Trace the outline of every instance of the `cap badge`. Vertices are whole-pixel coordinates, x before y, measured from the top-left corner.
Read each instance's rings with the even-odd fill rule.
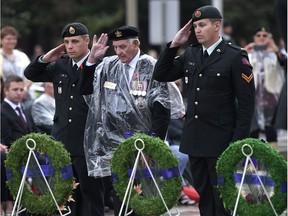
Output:
[[[73,35],[74,33],[75,35],[75,29],[71,26],[69,29],[69,33]]]
[[[267,31],[265,27],[261,27],[261,31]]]
[[[196,11],[194,15],[197,19],[198,18],[201,16],[201,11]]]
[[[117,38],[122,36],[122,32],[121,31],[117,31],[116,30],[115,35]]]

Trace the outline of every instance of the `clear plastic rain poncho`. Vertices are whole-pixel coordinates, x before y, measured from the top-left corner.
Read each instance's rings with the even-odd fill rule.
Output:
[[[259,129],[264,130],[265,126],[271,125],[275,111],[277,107],[279,95],[285,80],[284,71],[280,65],[277,58],[276,54],[273,52],[265,50],[261,51],[255,51],[248,54],[250,62],[253,67],[253,71],[255,83],[256,91],[256,100],[254,118],[252,126],[252,130]]]
[[[145,133],[147,134],[152,133],[151,128],[152,124],[151,119],[151,109],[154,102],[159,102],[166,108],[171,109],[171,118],[179,118],[183,117],[185,110],[181,95],[177,87],[174,83],[164,83],[155,81],[151,81],[154,67],[156,60],[147,55],[141,55],[138,61],[132,78],[129,85],[127,80],[123,74],[125,70],[124,66],[116,55],[104,58],[102,63],[97,66],[95,70],[93,86],[94,90],[92,95],[84,96],[89,108],[84,138],[84,150],[87,162],[88,172],[88,176],[99,177],[111,176],[110,163],[111,159],[116,148],[124,141],[126,133]]]

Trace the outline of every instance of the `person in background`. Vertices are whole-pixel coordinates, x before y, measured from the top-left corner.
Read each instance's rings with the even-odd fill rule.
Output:
[[[24,70],[26,67],[30,62],[30,60],[28,56],[23,52],[18,49],[16,49],[18,37],[18,33],[16,29],[12,26],[5,26],[1,28],[1,40],[0,42],[2,47],[0,49],[0,53],[3,58],[2,63],[2,70],[3,80],[5,81],[8,76],[13,75],[17,75],[23,78],[25,85],[23,95],[23,106],[27,109],[29,109],[33,102],[34,98],[34,93],[31,91],[29,91],[30,87],[31,87],[32,83],[31,81],[26,79],[24,75]]]
[[[85,97],[90,109],[89,110],[84,143],[89,175],[98,178],[109,177],[112,175],[110,167],[110,162],[116,148],[130,135],[137,133],[143,133],[156,136],[164,140],[165,138],[170,118],[170,105],[168,85],[165,83],[160,83],[153,80],[152,75],[156,59],[141,52],[140,48],[139,31],[136,27],[130,26],[123,26],[114,30],[108,34],[102,33],[98,40],[95,35],[94,38],[91,52],[82,73],[81,87],[82,93]],[[114,216],[119,215],[122,203],[114,191]],[[100,63],[108,48],[108,39],[112,41],[116,55],[105,57]],[[90,67],[97,64],[96,69]]]
[[[45,54],[45,53],[41,45],[40,44],[36,44],[34,47],[32,56],[30,57],[32,61],[33,60],[39,56]]]
[[[51,82],[44,82],[42,85],[44,89],[44,93],[37,98],[34,102],[32,106],[31,111],[32,117],[37,131],[41,133],[45,133],[49,135],[51,135],[51,131],[53,124],[53,120],[55,112],[55,103],[54,92],[53,83]]]
[[[233,32],[233,27],[231,22],[227,20],[226,19],[223,23],[223,32],[222,36],[224,40],[228,43],[230,43],[236,45],[236,43],[232,36]]]
[[[63,43],[50,51],[44,55],[39,56],[29,64],[24,73],[26,77],[34,82],[53,82],[55,102],[56,106],[51,134],[53,138],[63,143],[65,147],[71,155],[73,172],[76,179],[80,184],[74,198],[76,200],[74,208],[72,208],[72,215],[79,216],[104,216],[104,185],[101,178],[88,177],[87,166],[83,146],[83,139],[88,109],[87,105],[79,90],[79,82],[82,66],[85,62],[90,52],[88,47],[90,41],[87,27],[81,23],[75,22],[66,25],[63,29],[61,35],[63,39]]]
[[[195,188],[200,196],[199,207],[201,216],[227,216],[231,214],[224,207],[223,202],[217,189],[218,181],[217,183],[216,163],[218,158],[229,145],[231,143],[248,137],[254,109],[255,89],[252,68],[249,62],[246,51],[238,47],[231,44],[227,44],[220,35],[221,23],[222,16],[217,8],[209,5],[198,8],[194,12],[191,19],[183,28],[178,31],[174,38],[161,53],[156,64],[153,75],[154,79],[161,82],[168,82],[184,78],[184,85],[187,85],[187,108],[180,146],[180,151],[189,155],[189,160]],[[198,42],[188,47],[183,54],[175,58],[178,48],[187,42],[193,30]]]
[[[27,111],[23,108],[22,104],[25,84],[24,80],[20,77],[16,75],[11,75],[6,78],[3,89],[5,96],[4,100],[1,104],[1,141],[0,145],[1,157],[1,205],[2,210],[4,210],[6,215],[12,214],[13,205],[14,201],[12,196],[6,184],[7,178],[6,173],[6,169],[4,165],[4,161],[6,160],[6,155],[10,147],[14,141],[29,133],[35,132],[35,128],[31,117]],[[2,208],[3,203],[6,208]]]
[[[260,138],[260,132],[263,132],[265,135],[266,141],[270,143],[273,147],[277,148],[277,132],[273,124],[273,120],[278,104],[278,100],[284,81],[285,81],[283,68],[281,66],[278,59],[278,55],[281,55],[280,51],[278,47],[275,43],[270,32],[266,26],[260,26],[254,31],[253,38],[253,42],[248,44],[245,48],[248,53],[249,59],[253,67],[253,72],[255,80],[256,92],[255,109],[253,122],[251,130],[250,136],[254,138]]]

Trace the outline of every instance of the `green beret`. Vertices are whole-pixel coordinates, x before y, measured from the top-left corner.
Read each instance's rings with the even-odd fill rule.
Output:
[[[88,34],[88,30],[87,28],[84,24],[76,22],[68,24],[63,28],[61,35],[63,39],[65,37],[70,37],[82,35],[86,35]]]
[[[139,30],[135,27],[131,26],[123,26],[119,28],[114,30],[108,34],[109,41],[110,40],[121,40],[133,38],[137,38],[139,34]]]
[[[192,22],[193,22],[204,19],[221,19],[222,17],[218,9],[217,8],[210,5],[206,5],[208,6],[199,7],[201,8],[196,9],[192,16]]]

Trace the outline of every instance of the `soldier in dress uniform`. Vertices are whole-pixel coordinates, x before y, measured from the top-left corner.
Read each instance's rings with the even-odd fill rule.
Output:
[[[202,216],[216,216],[229,215],[228,211],[224,209],[223,202],[219,197],[219,193],[216,188],[217,184],[216,161],[221,154],[232,142],[248,137],[254,109],[255,91],[252,69],[248,59],[246,51],[236,46],[227,44],[219,34],[221,26],[221,15],[217,8],[209,5],[195,10],[190,21],[177,33],[173,39],[162,52],[156,64],[153,76],[157,81],[166,82],[184,78],[184,82],[187,87],[187,99],[188,103],[181,141],[180,147],[180,151],[189,155],[191,170],[196,189],[200,196],[199,209]],[[187,42],[192,30],[199,42],[189,46],[182,55],[175,57],[179,47]]]
[[[88,46],[90,41],[87,28],[81,23],[70,23],[64,27],[61,34],[64,42],[44,55],[39,56],[26,68],[24,73],[27,78],[35,82],[53,82],[56,107],[54,119],[54,123],[52,129],[52,137],[62,142],[71,155],[73,171],[74,175],[79,183],[80,191],[76,191],[76,197],[74,197],[76,203],[76,207],[72,209],[72,214],[76,216],[85,216],[89,215],[94,216],[104,216],[104,204],[103,200],[104,194],[104,185],[102,179],[97,179],[92,177],[88,177],[87,167],[83,147],[83,139],[88,107],[79,91],[79,85],[80,73],[82,66],[85,62],[90,52]]]

